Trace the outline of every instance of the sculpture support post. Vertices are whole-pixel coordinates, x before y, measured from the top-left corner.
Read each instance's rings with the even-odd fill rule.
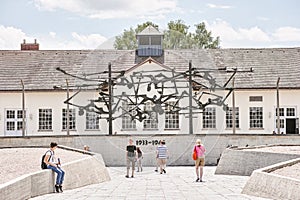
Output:
[[[108,75],[109,75],[108,79],[109,77],[108,82],[109,102],[109,116],[108,120],[109,124],[109,135],[112,135],[112,130],[113,132],[112,127],[113,129],[112,124],[112,119],[113,121],[112,116],[112,94],[113,96],[112,91],[112,79],[111,72],[112,74],[111,69],[111,63],[109,63],[108,66]]]
[[[68,137],[70,134],[70,111],[69,104],[67,104],[67,111],[66,116],[67,114],[66,122],[67,120],[66,124],[67,122],[66,130]],[[69,99],[69,84],[68,79],[66,79],[67,93],[67,99]]]
[[[23,81],[21,78],[22,92],[22,135],[24,138],[25,134],[25,129],[26,131],[25,127],[26,129],[25,120],[25,115],[26,117],[25,108],[25,90]]]
[[[235,78],[233,77],[232,85],[233,89],[232,94],[232,126],[233,134],[237,133],[236,132],[236,114],[235,109],[236,111],[235,102],[235,97],[234,84]]]
[[[278,77],[277,84],[277,88],[276,86],[277,92],[277,109],[276,107],[277,113],[277,121],[276,125],[277,129],[277,134],[280,134],[280,114],[279,109],[280,111],[279,106],[279,85],[280,77]]]
[[[192,89],[192,61],[189,61],[189,134],[193,134],[193,116],[192,101],[193,92]]]

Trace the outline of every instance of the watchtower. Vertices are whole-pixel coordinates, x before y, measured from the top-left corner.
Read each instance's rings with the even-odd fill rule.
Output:
[[[149,25],[141,32],[136,35],[138,42],[137,56],[144,57],[152,56],[150,57],[162,56],[163,52],[163,47],[162,49],[163,43],[163,33],[159,32],[157,29],[150,25]]]

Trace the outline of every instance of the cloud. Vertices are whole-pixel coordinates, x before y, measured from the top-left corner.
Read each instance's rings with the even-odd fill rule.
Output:
[[[49,32],[50,37],[55,38],[56,37],[56,33],[54,32]]]
[[[266,17],[262,17],[261,16],[257,17],[257,20],[264,21],[269,21],[270,19]]]
[[[221,48],[257,48],[280,47],[300,47],[300,29],[293,27],[281,27],[277,29],[272,32],[267,32],[257,26],[244,28],[239,27],[235,28],[227,22],[221,19],[218,19],[210,24],[205,22],[208,30],[211,30],[214,37],[220,36],[221,44]]]
[[[229,48],[242,47],[256,47],[259,45],[265,45],[272,41],[272,39],[270,35],[269,35],[258,27],[242,28],[236,28],[232,27],[229,23],[223,20],[219,19],[210,24],[206,23],[209,31],[210,29],[212,32],[213,36],[220,36],[221,42],[221,47]]]
[[[274,39],[278,41],[286,42],[287,41],[291,41],[300,42],[300,30],[299,28],[289,27],[280,27],[282,28],[278,28],[273,35]]]
[[[209,4],[207,4],[207,7],[215,9],[228,9],[232,8],[232,6],[224,5]]]
[[[68,11],[79,15],[84,16],[91,18],[105,19],[124,18],[143,18],[147,17],[154,18],[157,16],[161,17],[168,13],[177,11],[181,10],[177,6],[177,0],[141,0],[137,1],[127,0],[72,0],[63,0],[65,1],[57,0],[34,0],[35,6],[41,10],[54,11],[60,9]]]
[[[28,41],[34,42],[34,38],[28,36],[20,29],[12,27],[6,27],[2,25],[0,25],[0,49],[20,49],[20,45],[23,41],[23,39],[26,39]]]
[[[85,35],[81,35],[75,32],[73,32],[72,35],[72,37],[84,47],[89,48],[95,48],[99,45],[106,41],[107,39],[99,34],[93,34]]]
[[[34,37],[29,35],[25,33],[20,29],[12,27],[6,27],[0,24],[0,49],[5,50],[20,50],[20,45],[25,38],[27,43],[33,43],[35,38],[40,45],[40,50],[65,50],[70,49],[68,50],[83,49],[96,49],[100,45],[107,40],[105,37],[99,34],[86,34],[88,35],[79,34],[75,32],[71,33],[69,38],[64,38],[60,37],[57,33],[53,32],[49,32],[48,34],[44,35],[37,35]]]

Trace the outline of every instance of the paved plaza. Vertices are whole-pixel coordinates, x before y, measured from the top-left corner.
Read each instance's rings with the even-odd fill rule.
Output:
[[[257,200],[262,198],[241,194],[242,189],[249,178],[248,176],[216,175],[214,174],[216,167],[204,167],[204,173],[203,182],[195,182],[196,177],[194,167],[170,167],[166,168],[167,174],[160,174],[154,171],[154,167],[148,167],[144,168],[143,172],[136,172],[134,178],[125,178],[125,167],[109,167],[108,169],[111,177],[111,181],[105,182],[71,190],[67,190],[62,193],[54,193],[41,196],[31,199],[38,200],[55,199],[62,200],[90,200],[109,199],[114,200],[129,199],[140,200],[144,199],[148,200],[153,199],[153,200],[166,199],[172,200],[177,199],[198,199],[229,200],[233,199],[238,200]]]

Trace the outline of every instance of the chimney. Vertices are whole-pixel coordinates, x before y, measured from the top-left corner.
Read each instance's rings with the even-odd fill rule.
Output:
[[[23,43],[21,43],[21,50],[39,50],[39,44],[38,44],[36,39],[34,39],[34,43],[26,43],[26,41],[24,38]]]

